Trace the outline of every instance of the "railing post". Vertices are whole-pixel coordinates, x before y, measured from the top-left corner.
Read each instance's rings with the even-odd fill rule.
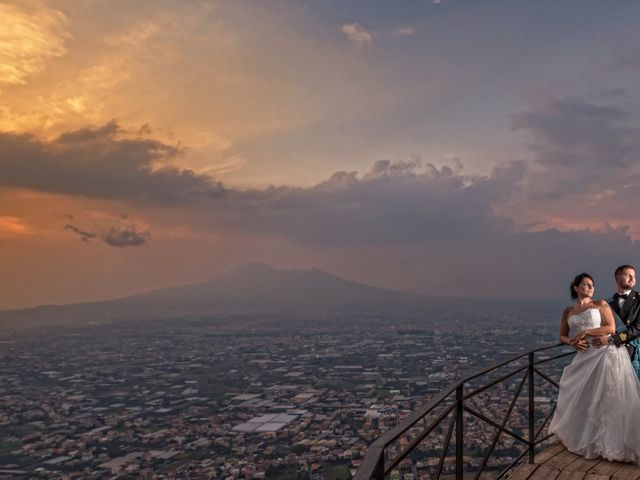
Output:
[[[383,449],[380,456],[379,457],[374,470],[371,478],[374,480],[384,480],[385,474],[384,460],[385,458],[384,449]]]
[[[463,412],[463,406],[464,394],[463,383],[461,383],[456,389],[456,407],[455,411],[456,419],[456,480],[463,480],[463,466],[464,444]]]
[[[529,364],[528,367],[528,381],[529,403],[528,428],[529,430],[529,463],[533,465],[535,452],[534,444],[535,440],[534,433],[534,383],[534,352],[529,352],[528,357]]]

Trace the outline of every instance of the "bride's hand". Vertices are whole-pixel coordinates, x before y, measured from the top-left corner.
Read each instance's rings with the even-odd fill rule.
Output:
[[[580,333],[574,337],[569,340],[569,344],[573,347],[578,351],[583,352],[588,348],[588,345],[585,339],[584,339],[586,335],[585,333]]]
[[[576,334],[574,338],[575,341],[581,341],[585,339],[585,337],[589,334],[586,332],[582,332],[577,334]]]

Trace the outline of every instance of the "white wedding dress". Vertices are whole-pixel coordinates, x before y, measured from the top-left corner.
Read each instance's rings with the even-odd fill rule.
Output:
[[[549,426],[549,432],[555,434],[570,451],[589,459],[600,457],[610,460],[628,461],[640,464],[640,383],[632,367],[627,350],[623,347],[610,346],[597,348],[591,346],[584,352],[577,352],[572,362],[563,371],[555,414]],[[601,326],[600,310],[593,308],[567,318],[570,330],[573,334]]]

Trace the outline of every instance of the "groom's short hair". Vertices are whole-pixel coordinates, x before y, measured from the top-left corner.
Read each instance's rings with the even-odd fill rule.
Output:
[[[627,265],[622,265],[616,268],[615,272],[614,273],[614,277],[619,277],[617,276],[621,275],[624,270],[629,269],[633,270],[635,273],[635,267],[631,265],[625,264]]]

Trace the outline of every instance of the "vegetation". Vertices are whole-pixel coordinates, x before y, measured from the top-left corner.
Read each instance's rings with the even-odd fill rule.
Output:
[[[294,465],[288,464],[290,465],[282,465],[274,467],[269,468],[266,473],[267,478],[271,480],[297,480],[298,476],[297,467]]]
[[[327,480],[349,480],[352,478],[349,466],[346,464],[324,464],[322,469],[324,476]]]
[[[381,388],[375,388],[373,391],[373,395],[378,398],[382,398],[387,397],[391,394],[389,389]]]
[[[0,439],[0,455],[3,455],[21,447],[22,446],[22,442],[18,441],[1,441]]]

